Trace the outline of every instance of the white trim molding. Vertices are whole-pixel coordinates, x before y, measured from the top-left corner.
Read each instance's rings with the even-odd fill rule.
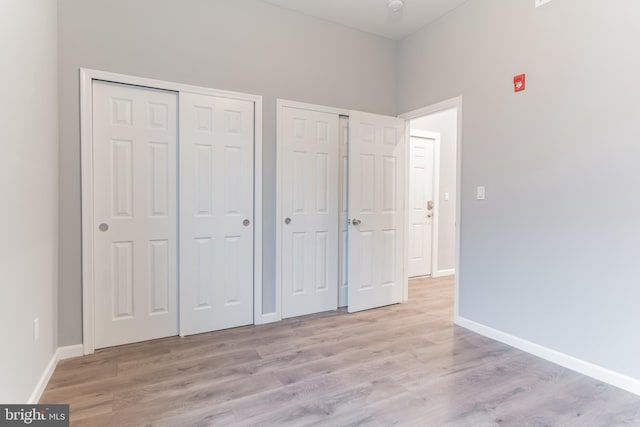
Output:
[[[455,275],[455,269],[442,269],[444,270],[439,270],[434,272],[433,277],[435,278],[451,276]]]
[[[49,362],[45,368],[34,390],[28,400],[27,404],[37,404],[45,390],[52,375],[57,365],[58,359],[58,354],[56,350],[52,356]]]
[[[492,328],[460,316],[456,314],[455,323],[464,328],[541,358],[579,373],[627,391],[640,396],[640,379],[627,376],[603,367],[526,340]]]
[[[84,356],[83,347],[82,343],[77,345],[73,345],[69,346],[59,347],[57,351],[57,356],[58,360],[64,360]]]
[[[80,68],[81,115],[81,130],[82,234],[82,293],[83,315],[83,354],[91,354],[95,351],[94,336],[94,298],[93,279],[94,275],[93,256],[93,208],[92,125],[92,82],[98,80],[172,91],[194,93],[253,102],[255,115],[254,132],[254,263],[254,324],[264,324],[262,310],[262,250],[263,212],[262,199],[263,189],[262,184],[263,144],[263,109],[261,96],[202,87],[96,70]]]
[[[273,312],[269,313],[263,314],[261,316],[261,324],[265,324],[274,323],[282,320],[280,312]]]
[[[57,348],[43,372],[38,382],[27,403],[30,404],[37,404],[40,400],[56,368],[59,361],[72,358],[83,356],[83,345],[81,344]]]

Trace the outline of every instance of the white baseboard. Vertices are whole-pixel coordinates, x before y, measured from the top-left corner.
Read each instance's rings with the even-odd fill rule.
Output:
[[[52,355],[51,359],[47,365],[38,382],[27,403],[28,404],[37,404],[39,401],[54,371],[58,361],[57,356],[57,351]]]
[[[261,314],[263,315],[254,323],[257,325],[272,323],[282,320],[278,313],[274,312],[274,313]]]
[[[436,278],[442,277],[451,276],[455,275],[455,269],[445,269],[443,270],[439,270],[433,274],[433,277]]]
[[[48,363],[28,401],[27,404],[37,404],[46,388],[51,377],[57,365],[58,361],[76,357],[83,356],[83,348],[82,343],[78,345],[75,345],[63,347],[59,347],[53,355]]]
[[[57,356],[58,360],[63,360],[78,357],[84,356],[84,350],[82,344],[77,344],[79,345],[74,345],[62,347],[59,347],[57,351]]]
[[[454,322],[460,326],[479,334],[516,348],[551,362],[582,374],[614,386],[640,396],[640,379],[631,377],[574,357],[506,333],[478,323],[457,315]]]

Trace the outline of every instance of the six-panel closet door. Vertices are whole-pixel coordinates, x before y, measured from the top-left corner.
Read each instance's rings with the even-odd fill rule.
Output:
[[[348,209],[351,222],[348,234],[348,312],[354,312],[402,302],[404,284],[405,184],[405,155],[404,121],[398,118],[351,111],[349,119],[349,152]]]
[[[177,93],[112,83],[94,81],[92,89],[93,97],[93,207],[94,327],[95,349],[175,335],[178,331],[177,286],[177,197],[176,189],[177,137]]]
[[[246,325],[253,323],[253,308],[254,150],[254,102],[182,92],[180,96],[180,334],[187,335]]]
[[[281,249],[282,317],[286,318],[337,309],[338,300],[339,264],[339,208],[340,186],[339,115],[297,108],[283,107],[280,112],[281,138],[278,147],[282,180],[280,184],[282,223]]]

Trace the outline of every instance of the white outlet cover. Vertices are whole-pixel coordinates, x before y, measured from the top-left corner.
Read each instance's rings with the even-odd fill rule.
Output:
[[[546,4],[550,2],[552,0],[534,0],[535,8],[537,8]]]
[[[477,189],[477,200],[485,200],[486,194],[485,187],[483,186],[478,186]]]

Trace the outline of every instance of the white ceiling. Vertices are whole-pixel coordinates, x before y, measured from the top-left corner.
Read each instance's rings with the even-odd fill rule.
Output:
[[[308,15],[395,40],[400,40],[425,26],[465,2],[467,0],[405,0],[405,5],[399,12],[393,12],[387,6],[389,0],[263,0],[263,1]]]

